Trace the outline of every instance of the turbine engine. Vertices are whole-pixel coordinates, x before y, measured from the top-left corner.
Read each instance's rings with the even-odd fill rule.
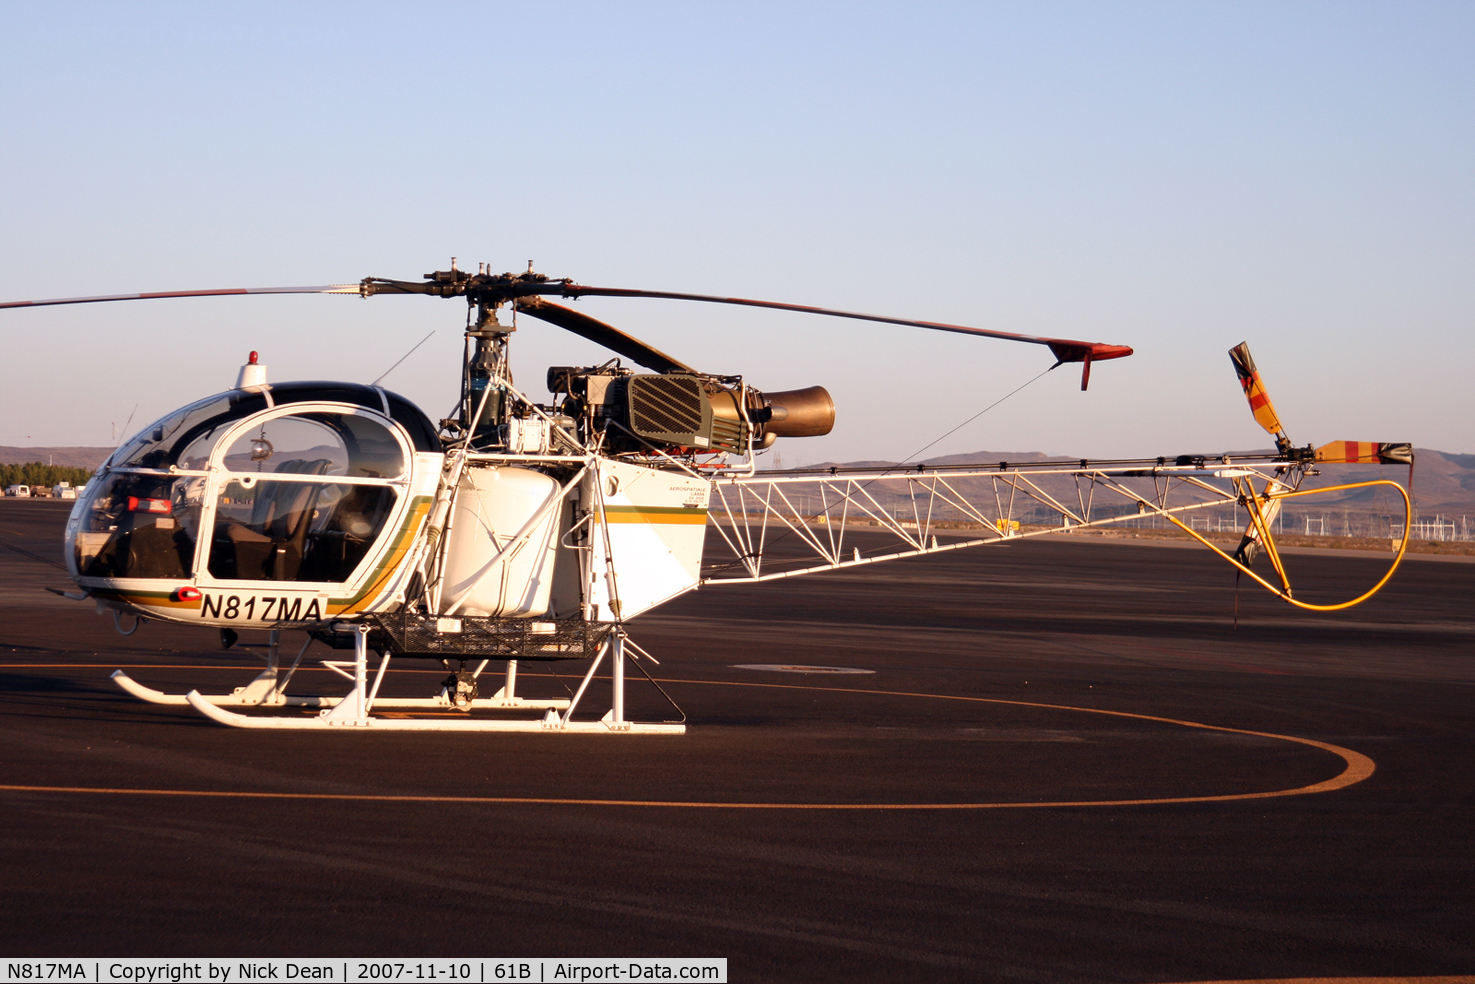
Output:
[[[770,447],[778,437],[823,436],[832,430],[835,418],[834,402],[822,386],[766,394],[743,384],[740,379],[688,372],[640,373],[605,364],[597,367],[552,367],[548,373],[548,384],[563,415],[577,421],[587,436],[603,434],[605,450],[616,453],[704,451],[740,453]]]

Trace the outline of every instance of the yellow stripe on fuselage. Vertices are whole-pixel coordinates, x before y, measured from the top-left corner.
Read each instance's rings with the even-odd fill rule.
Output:
[[[420,527],[430,510],[431,502],[429,497],[421,496],[416,499],[410,514],[401,528],[393,548],[376,570],[369,583],[350,599],[330,598],[327,607],[329,612],[338,615],[352,614],[364,610],[375,600],[385,584],[397,571],[399,564],[411,547]]]
[[[629,506],[616,505],[604,507],[605,521],[610,524],[623,523],[636,523],[652,525],[704,525],[707,520],[707,509],[699,507]]]

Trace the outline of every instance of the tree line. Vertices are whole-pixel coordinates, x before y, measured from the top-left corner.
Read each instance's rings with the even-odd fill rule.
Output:
[[[22,464],[0,464],[0,491],[13,485],[42,486],[53,487],[64,482],[70,483],[73,487],[80,487],[88,482],[92,474],[91,470],[81,467],[49,465],[38,461]]]

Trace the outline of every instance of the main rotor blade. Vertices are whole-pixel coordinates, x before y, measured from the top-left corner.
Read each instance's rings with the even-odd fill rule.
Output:
[[[595,342],[658,372],[693,371],[689,366],[603,322],[550,302],[532,303],[541,294],[567,297],[598,296],[685,300],[791,311],[958,333],[1048,346],[1059,364],[1083,362],[1082,390],[1088,385],[1091,363],[1133,355],[1131,347],[1103,343],[1007,332],[944,323],[882,316],[812,306],[722,296],[580,285],[567,280],[550,281],[541,274],[473,275],[454,270],[430,275],[423,283],[367,278],[361,283],[304,287],[242,288],[138,293],[0,303],[0,309],[131,300],[254,294],[357,294],[366,297],[379,293],[422,293],[446,297],[466,296],[469,300],[496,303],[516,299],[519,309]]]
[[[545,321],[603,346],[641,365],[660,373],[697,371],[689,366],[612,326],[569,308],[548,301],[538,296],[516,298],[515,305],[517,311]]]
[[[538,292],[557,293],[570,297],[599,296],[669,299],[737,305],[816,314],[911,327],[917,327],[1049,346],[1059,363],[1101,361],[1129,356],[1134,353],[1131,347],[1068,339],[1028,335],[935,322],[897,318],[802,305],[720,296],[634,289],[593,287],[564,282],[551,284]]]
[[[302,294],[313,293],[336,294],[361,294],[360,284],[305,287],[241,288],[138,293],[28,301],[0,302],[0,309],[92,303],[131,300],[254,294]]]
[[[1131,347],[1095,342],[1006,332],[935,322],[897,318],[804,305],[711,295],[580,285],[566,279],[554,280],[533,272],[494,275],[487,273],[472,274],[453,269],[428,274],[423,282],[367,278],[361,283],[364,296],[386,293],[411,293],[447,297],[463,296],[473,303],[498,304],[511,300],[539,295],[568,297],[597,296],[685,300],[791,311],[959,333],[1049,346],[1059,363],[1084,362],[1083,389],[1088,378],[1091,362],[1119,358],[1133,354]]]

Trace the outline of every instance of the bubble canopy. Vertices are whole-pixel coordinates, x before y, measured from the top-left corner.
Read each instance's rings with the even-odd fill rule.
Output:
[[[350,383],[311,381],[300,381],[271,385],[262,392],[232,390],[212,396],[174,412],[142,430],[110,457],[108,468],[203,468],[201,449],[211,447],[211,439],[233,423],[271,407],[297,403],[347,403],[383,413],[403,426],[415,451],[439,452],[441,448],[433,425],[420,409],[400,395],[380,388]]]
[[[288,383],[271,386],[268,393],[234,390],[192,404],[151,425],[117,451],[75,509],[69,527],[69,558],[79,579],[162,579],[200,582],[312,582],[342,585],[372,559],[381,536],[401,515],[414,452],[441,450],[427,417],[406,400],[378,388],[339,383]]]

